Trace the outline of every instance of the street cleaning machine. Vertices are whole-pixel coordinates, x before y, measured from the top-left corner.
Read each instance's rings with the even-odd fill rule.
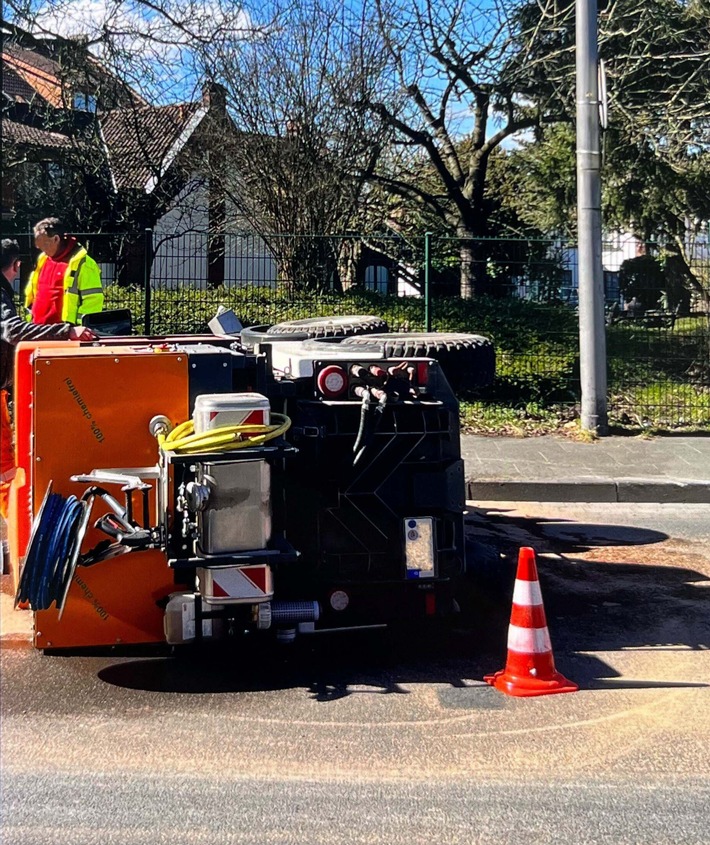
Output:
[[[34,613],[34,647],[50,652],[132,644],[206,644],[259,633],[287,643],[302,634],[376,627],[455,611],[457,585],[465,575],[464,532],[465,485],[459,438],[458,403],[436,359],[390,356],[379,341],[356,343],[265,334],[249,344],[238,336],[106,337],[92,343],[48,342],[21,345],[17,352],[15,414],[18,472],[11,491],[10,556],[17,605]]]

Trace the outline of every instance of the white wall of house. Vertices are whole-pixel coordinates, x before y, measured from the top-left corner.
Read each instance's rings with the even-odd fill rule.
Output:
[[[626,233],[618,233],[605,237],[602,246],[602,266],[605,271],[618,272],[623,262],[642,254],[639,250],[642,246],[641,242],[634,236]],[[579,281],[578,268],[578,251],[576,247],[562,249],[563,265],[571,274],[570,280],[572,288],[577,289]]]
[[[206,287],[208,277],[209,185],[195,173],[174,201],[170,210],[159,220],[154,229],[154,242],[157,247],[152,270],[152,286],[169,289],[187,286]],[[257,234],[228,234],[225,239],[225,286],[253,285],[270,287],[276,285],[276,263],[263,240]],[[240,220],[236,209],[227,207],[227,218],[232,226],[239,226]],[[242,230],[248,222],[242,219]]]
[[[397,281],[397,292],[398,296],[411,296],[418,297],[422,295],[419,289],[412,284],[410,280],[413,272],[413,268],[406,268],[410,270],[409,274],[398,274]]]
[[[710,259],[710,221],[703,221],[686,218],[686,228],[687,232],[685,248],[691,262],[696,262],[700,264],[706,264]]]
[[[262,239],[255,235],[244,235],[230,234],[225,237],[225,285],[232,286],[249,285],[263,287],[276,287],[277,265],[273,256]]]
[[[613,272],[618,272],[624,261],[637,257],[645,253],[645,245],[634,235],[622,232],[616,232],[604,237],[602,248],[602,263],[604,271]]]
[[[393,288],[392,282],[396,281],[396,292],[399,297],[410,296],[418,297],[422,295],[419,289],[410,282],[415,273],[414,269],[403,265],[399,271],[384,264],[370,264],[365,267],[364,272],[363,284],[365,289],[371,291],[382,294],[388,294]]]
[[[606,277],[618,273],[624,261],[643,255],[643,243],[632,234],[621,232],[605,235],[602,245],[602,267]],[[578,299],[579,276],[578,267],[578,251],[576,247],[561,249],[561,261],[566,277],[561,290],[562,299],[576,305]],[[615,293],[607,282],[605,286],[607,290],[607,295]]]

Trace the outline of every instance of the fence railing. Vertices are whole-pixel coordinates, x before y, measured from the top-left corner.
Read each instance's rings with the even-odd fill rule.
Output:
[[[470,399],[518,408],[523,414],[530,405],[570,410],[579,402],[577,299],[577,254],[574,246],[558,240],[496,239],[469,241],[425,234],[411,241],[388,234],[328,236],[260,235],[253,232],[173,232],[149,230],[135,233],[89,233],[78,236],[101,266],[106,293],[106,308],[130,307],[138,334],[201,333],[220,305],[232,307],[245,325],[270,324],[286,319],[359,312],[376,313],[388,320],[391,330],[440,330],[473,332],[490,336],[497,347],[498,373],[495,386]],[[609,405],[611,420],[634,425],[710,427],[710,249],[707,242],[688,244],[683,253],[619,236],[603,245],[607,330]],[[24,253],[23,274],[25,279],[34,258],[30,235],[17,235]],[[467,261],[468,274],[462,279],[462,260]]]

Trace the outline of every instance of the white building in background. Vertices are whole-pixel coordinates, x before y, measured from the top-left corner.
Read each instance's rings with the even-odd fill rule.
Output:
[[[195,173],[176,198],[172,207],[157,223],[154,229],[153,240],[155,252],[151,275],[152,285],[157,288],[171,289],[183,286],[205,287],[208,281],[209,239],[209,186]],[[227,200],[226,217],[227,227],[235,232],[224,234],[224,287],[251,285],[261,287],[276,287],[277,265],[273,255],[262,238],[250,230],[247,222]]]
[[[620,301],[619,274],[622,264],[626,261],[646,254],[646,245],[632,233],[616,232],[605,237],[602,246],[602,264],[604,279],[605,298],[607,302],[616,302]],[[563,283],[561,290],[563,300],[575,305],[578,301],[579,276],[578,269],[578,249],[574,247],[568,247],[561,250],[563,273]]]

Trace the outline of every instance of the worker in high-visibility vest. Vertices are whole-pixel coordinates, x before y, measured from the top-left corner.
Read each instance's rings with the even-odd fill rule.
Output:
[[[61,322],[80,324],[84,315],[99,312],[103,309],[104,296],[99,267],[75,237],[65,234],[63,225],[58,218],[50,217],[40,221],[33,227],[35,245],[41,252],[25,289],[25,306],[27,310],[27,319],[38,324],[49,324]]]

